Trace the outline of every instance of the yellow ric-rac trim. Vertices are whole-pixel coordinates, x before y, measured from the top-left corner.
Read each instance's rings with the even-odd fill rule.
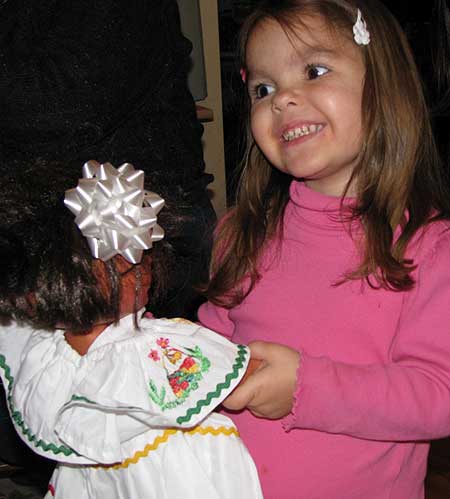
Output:
[[[193,322],[187,319],[183,318],[177,318],[179,317],[175,318],[167,319],[171,322],[178,323],[183,323],[187,324],[196,325]]]
[[[137,452],[130,458],[125,459],[123,462],[107,466],[100,465],[95,468],[110,470],[114,470],[126,468],[132,464],[136,464],[139,460],[148,456],[151,452],[156,450],[160,445],[166,442],[169,438],[171,436],[181,432],[188,435],[192,435],[196,434],[205,435],[209,434],[215,436],[223,435],[228,436],[234,435],[239,437],[239,433],[235,427],[226,427],[222,426],[218,427],[211,427],[213,426],[203,427],[200,426],[190,430],[170,429],[165,430],[162,435],[157,436],[153,442],[145,446],[143,450]]]

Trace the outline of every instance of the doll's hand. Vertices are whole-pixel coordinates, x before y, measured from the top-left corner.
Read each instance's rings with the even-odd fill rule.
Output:
[[[233,410],[240,410],[246,407],[256,416],[272,419],[277,419],[286,416],[292,410],[293,398],[297,383],[296,375],[300,360],[300,354],[295,350],[280,344],[257,341],[249,344],[252,357],[262,361],[260,365],[244,382],[239,385],[223,403],[226,408]]]

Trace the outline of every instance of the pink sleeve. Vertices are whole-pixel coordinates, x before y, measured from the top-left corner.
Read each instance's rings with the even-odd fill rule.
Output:
[[[298,375],[298,387],[293,412],[282,421],[284,429],[305,428],[375,440],[403,441],[426,440],[450,435],[450,238],[446,234],[419,264],[415,288],[406,295],[395,339],[391,347],[391,360],[386,364],[375,364],[363,366],[335,362],[329,358],[309,356],[307,352],[302,352],[302,363]]]
[[[209,302],[207,302],[200,306],[198,313],[198,318],[202,325],[219,333],[229,339],[232,339],[234,332],[234,324],[229,317],[229,310],[215,305]]]

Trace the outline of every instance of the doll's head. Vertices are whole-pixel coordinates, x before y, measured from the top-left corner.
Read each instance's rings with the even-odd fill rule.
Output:
[[[130,253],[111,250],[107,259],[94,258],[92,251],[93,241],[86,238],[81,232],[87,228],[78,226],[74,214],[64,205],[67,190],[78,186],[81,166],[37,161],[33,165],[18,164],[1,172],[2,181],[0,187],[0,266],[2,278],[0,284],[0,317],[4,320],[16,319],[28,322],[35,326],[51,329],[62,327],[75,331],[89,330],[95,323],[118,320],[121,316],[134,311],[145,305],[150,282],[150,258],[149,251]],[[90,213],[97,217],[97,228],[104,228],[105,224],[98,220],[95,207],[90,206]],[[89,179],[84,179],[84,196],[89,192]],[[124,234],[115,234],[116,238],[122,238],[122,249]],[[92,201],[99,201],[90,191]],[[141,249],[146,247],[144,242]]]

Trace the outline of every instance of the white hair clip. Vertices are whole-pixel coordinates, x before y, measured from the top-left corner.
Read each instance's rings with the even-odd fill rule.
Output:
[[[357,19],[353,27],[354,38],[355,42],[359,45],[368,45],[370,42],[370,34],[367,28],[366,23],[362,16],[360,9],[357,9]]]
[[[116,169],[109,163],[100,164],[91,160],[83,165],[83,178],[79,180],[77,187],[67,190],[65,194],[64,204],[76,215],[75,221],[82,233],[87,239],[89,246],[94,257],[106,261],[118,254],[122,256],[131,263],[135,264],[141,261],[143,251],[151,248],[153,243],[162,239],[164,235],[162,228],[157,224],[157,215],[164,204],[164,200],[154,193],[144,189],[144,172],[140,170],[135,170],[131,164],[125,163]]]

